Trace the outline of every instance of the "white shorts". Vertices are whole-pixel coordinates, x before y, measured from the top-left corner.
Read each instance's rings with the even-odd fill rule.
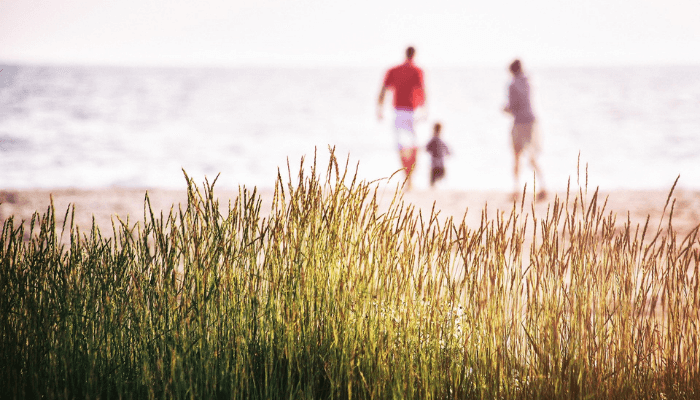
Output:
[[[414,111],[402,110],[396,109],[395,129],[397,142],[399,150],[406,148],[411,148],[416,147],[416,137],[414,129]]]

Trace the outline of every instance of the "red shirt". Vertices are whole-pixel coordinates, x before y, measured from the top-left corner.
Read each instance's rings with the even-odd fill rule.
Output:
[[[411,110],[422,105],[424,101],[423,82],[423,75],[422,70],[408,61],[405,63],[390,69],[387,73],[384,80],[384,87],[394,89],[393,101],[395,109]]]

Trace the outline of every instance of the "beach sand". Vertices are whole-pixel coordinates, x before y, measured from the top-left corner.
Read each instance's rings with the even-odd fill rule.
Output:
[[[104,236],[112,236],[112,221],[118,223],[117,216],[125,221],[128,215],[130,226],[144,219],[144,195],[148,193],[154,212],[167,214],[172,206],[187,205],[187,190],[138,189],[116,187],[96,190],[70,189],[0,190],[0,221],[4,222],[8,217],[13,216],[16,223],[22,220],[29,222],[34,212],[45,213],[53,198],[57,222],[60,228],[69,205],[75,206],[75,222],[83,233],[89,233],[93,218]],[[479,228],[482,212],[486,206],[488,220],[492,220],[501,212],[509,215],[513,207],[513,201],[510,193],[482,191],[467,192],[438,190],[420,190],[404,193],[404,201],[414,205],[427,220],[434,205],[441,218],[453,217],[457,222],[465,218],[467,225],[474,229]],[[601,206],[607,196],[606,215],[610,212],[616,215],[617,226],[621,228],[629,216],[632,225],[644,224],[649,215],[651,231],[655,232],[662,218],[662,213],[669,191],[622,191],[600,192],[598,205]],[[673,229],[682,238],[700,223],[700,191],[675,190],[672,197],[675,201],[673,213]],[[534,211],[538,219],[544,218],[554,202],[555,196],[565,199],[567,193],[549,193],[545,200],[535,203]],[[224,190],[219,191],[215,189],[214,194],[225,209],[226,205],[238,195],[238,191]],[[266,216],[271,207],[273,192],[262,190],[261,195],[262,204],[261,213]],[[395,189],[387,187],[379,191],[381,207],[388,207]],[[532,215],[532,198],[530,193],[526,198],[523,214]],[[662,227],[667,229],[670,203],[663,220]],[[583,196],[589,201],[594,196],[591,190]],[[569,202],[571,207],[575,194],[571,192]],[[521,203],[519,199],[516,206],[519,211]]]

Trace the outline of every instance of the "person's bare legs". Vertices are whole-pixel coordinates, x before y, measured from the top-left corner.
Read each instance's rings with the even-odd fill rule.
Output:
[[[512,195],[513,201],[516,201],[520,192],[521,188],[519,188],[519,168],[521,151],[514,150],[514,190]]]
[[[547,193],[544,187],[541,171],[537,163],[535,154],[531,153],[529,159],[530,164],[535,174],[535,178],[539,180],[537,181],[542,188],[536,195],[536,200],[540,201],[547,197]],[[522,152],[515,152],[514,153],[514,191],[512,196],[515,201],[518,197],[522,189],[519,185],[519,173],[520,157]]]
[[[541,188],[539,192],[537,193],[536,200],[540,201],[546,198],[547,193],[544,187],[544,183],[541,172],[537,164],[535,154],[530,154],[530,163],[533,170],[535,174],[536,179],[539,179],[538,182]]]
[[[417,152],[417,147],[411,147],[409,148],[402,148],[399,152],[400,157],[402,166],[406,175],[405,189],[409,191],[412,187],[412,175],[415,168]]]

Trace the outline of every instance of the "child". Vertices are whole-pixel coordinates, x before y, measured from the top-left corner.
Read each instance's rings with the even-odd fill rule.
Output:
[[[445,173],[444,164],[444,155],[450,155],[449,147],[440,139],[441,127],[441,123],[435,123],[433,137],[426,146],[426,150],[431,154],[431,186],[434,186],[435,182],[443,177]]]

